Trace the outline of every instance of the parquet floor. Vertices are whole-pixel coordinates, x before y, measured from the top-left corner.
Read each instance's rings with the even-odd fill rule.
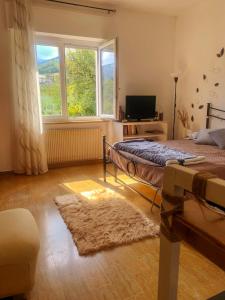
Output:
[[[32,177],[9,175],[0,175],[0,210],[18,207],[28,208],[33,214],[37,222],[40,231],[41,247],[38,263],[36,281],[34,289],[28,296],[28,300],[152,300],[157,299],[157,290],[159,251],[159,239],[150,239],[102,252],[86,257],[80,257],[69,233],[53,201],[54,197],[61,194],[77,192],[87,197],[89,192],[95,189],[111,188],[116,195],[127,199],[141,209],[147,214],[151,215],[149,203],[137,194],[119,184],[116,184],[112,178],[108,177],[108,183],[104,184],[102,178],[102,166],[100,165],[81,166],[50,170],[47,174],[36,177]],[[225,273],[198,253],[183,244],[181,251],[181,258],[179,288],[179,300],[204,300],[225,289]],[[154,209],[152,217],[159,220],[158,209]],[[128,183],[133,184],[131,180],[127,180]]]

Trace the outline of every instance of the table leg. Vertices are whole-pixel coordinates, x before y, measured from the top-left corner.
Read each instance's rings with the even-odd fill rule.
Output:
[[[176,300],[177,298],[178,279],[179,267],[180,242],[171,242],[162,232],[160,235],[160,254],[159,271],[158,294],[158,300]]]

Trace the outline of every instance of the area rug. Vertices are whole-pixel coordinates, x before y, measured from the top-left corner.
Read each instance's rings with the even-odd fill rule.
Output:
[[[68,194],[56,197],[55,202],[68,228],[71,232],[74,241],[78,249],[79,255],[87,255],[98,251],[133,242],[146,238],[153,238],[158,236],[159,232],[159,226],[140,211],[130,204],[128,201],[115,198],[112,194],[105,192],[98,195],[97,199],[91,200],[75,194]]]

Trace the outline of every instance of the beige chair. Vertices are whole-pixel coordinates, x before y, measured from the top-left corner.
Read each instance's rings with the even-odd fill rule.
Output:
[[[31,289],[34,283],[35,272],[37,257],[39,249],[39,235],[37,226],[33,217],[29,211],[25,209],[13,209],[0,212],[0,298],[21,294],[25,293]]]

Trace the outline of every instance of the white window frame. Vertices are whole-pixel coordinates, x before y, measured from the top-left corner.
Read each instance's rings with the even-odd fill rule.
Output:
[[[102,90],[103,89],[99,88],[99,109],[99,114],[102,118],[115,119],[116,117],[117,98],[117,88],[116,90],[117,84],[117,48],[116,50],[117,40],[115,39],[113,39],[103,43],[99,46],[98,56],[99,62],[98,66],[99,68],[98,75],[99,73],[99,87],[101,86],[101,75],[102,77],[101,70],[101,50],[110,45],[113,44],[115,45],[115,60],[114,77],[113,96],[113,114],[104,114],[102,111]]]
[[[62,52],[62,44],[58,41],[52,40],[38,39],[35,44],[38,45],[49,46],[58,47],[59,51],[59,63],[60,71],[59,69],[60,80],[60,84],[61,104],[61,110],[62,114],[61,115],[57,115],[43,116],[42,114],[42,120],[45,121],[62,121],[65,119],[66,119],[67,112],[66,107],[66,101],[65,96],[66,98],[65,89],[65,85],[62,83],[65,82],[65,77],[63,73],[64,65],[65,58]],[[39,85],[39,80],[38,82],[38,87]],[[40,96],[40,91],[39,94]]]
[[[59,48],[60,77],[61,104],[62,115],[56,116],[42,116],[42,121],[55,123],[60,122],[82,121],[86,120],[89,121],[94,120],[92,121],[103,119],[101,118],[114,119],[116,116],[116,77],[116,69],[115,67],[114,94],[113,115],[105,115],[101,113],[101,90],[100,86],[101,82],[100,67],[100,50],[116,40],[111,40],[106,42],[102,39],[92,39],[76,37],[66,36],[57,35],[57,34],[36,33],[35,45],[45,45],[54,46]],[[91,116],[69,117],[67,107],[66,77],[65,56],[65,48],[84,49],[90,49],[96,51],[96,116]],[[115,51],[115,57],[116,55],[116,49]]]

